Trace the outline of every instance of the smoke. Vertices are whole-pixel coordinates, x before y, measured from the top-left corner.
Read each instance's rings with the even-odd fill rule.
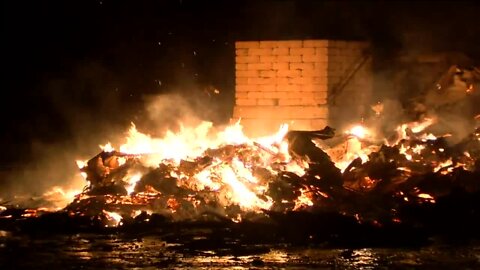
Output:
[[[69,137],[51,142],[47,142],[37,139],[32,142],[30,147],[32,157],[31,162],[27,160],[3,178],[5,184],[0,193],[0,197],[4,200],[12,200],[28,206],[51,205],[51,202],[39,201],[32,198],[45,199],[40,196],[58,186],[65,190],[75,189],[80,190],[87,184],[80,174],[75,161],[88,159],[96,155],[100,150],[99,146],[109,142],[118,147],[124,142],[130,124],[134,123],[141,132],[146,133],[154,137],[163,137],[166,131],[179,131],[180,127],[193,127],[206,120],[218,124],[222,123],[228,114],[223,113],[216,99],[219,90],[211,87],[193,86],[191,90],[174,89],[168,94],[143,96],[142,102],[133,105],[123,101],[111,91],[105,89],[113,90],[108,81],[103,83],[109,72],[96,64],[87,67],[81,67],[75,74],[76,79],[54,80],[49,82],[48,87],[51,94],[50,101],[54,110],[59,114],[64,129]],[[82,107],[82,103],[71,96],[76,87],[71,84],[81,82],[92,87],[88,89],[81,88],[82,96],[91,95],[86,101],[95,102],[94,106]],[[130,109],[126,109],[129,104]]]
[[[24,157],[14,165],[8,172],[4,172],[0,197],[7,201],[16,197],[34,197],[40,195],[54,186],[59,186],[63,188],[80,188],[86,184],[80,177],[74,160],[87,158],[95,154],[100,150],[98,146],[121,133],[128,125],[132,118],[135,106],[125,107],[115,83],[112,72],[102,64],[95,62],[90,62],[79,64],[69,72],[61,74],[46,74],[44,80],[35,87],[38,93],[36,103],[42,105],[38,107],[27,107],[31,123],[23,129],[27,151],[21,153]]]
[[[142,130],[149,133],[154,136],[161,137],[167,130],[174,131],[178,131],[181,126],[196,126],[203,121],[209,121],[218,124],[225,123],[228,115],[221,108],[216,106],[218,102],[215,98],[215,89],[210,92],[207,88],[205,91],[191,91],[189,95],[182,95],[180,90],[167,94],[149,96],[144,98],[145,106],[145,115],[138,123]]]
[[[93,32],[97,35],[80,35],[66,22],[64,32],[50,31],[47,39],[43,29],[50,29],[64,19],[38,13],[36,9],[30,9],[31,15],[40,14],[37,23],[13,32],[24,33],[22,42],[9,44],[12,51],[9,66],[17,67],[12,85],[32,73],[25,73],[24,67],[36,63],[38,70],[61,70],[61,74],[45,74],[40,89],[29,90],[33,100],[25,105],[22,100],[14,100],[32,112],[19,129],[31,153],[20,153],[22,161],[4,176],[0,194],[4,198],[19,194],[40,193],[55,185],[68,186],[78,174],[74,161],[91,157],[99,151],[98,145],[111,141],[114,145],[120,142],[132,121],[144,132],[160,137],[167,129],[176,130],[181,124],[194,125],[201,120],[208,120],[217,124],[226,122],[230,116],[232,93],[231,89],[218,89],[207,84],[213,81],[224,87],[230,85],[234,65],[230,42],[237,39],[342,38],[358,37],[370,39],[376,49],[374,77],[376,91],[367,109],[373,116],[365,120],[373,122],[381,129],[390,130],[393,125],[414,119],[422,113],[417,109],[410,109],[415,102],[409,100],[424,89],[417,83],[423,76],[394,63],[397,55],[414,56],[426,51],[455,50],[478,54],[476,16],[478,9],[469,4],[456,4],[453,10],[450,3],[425,3],[412,7],[410,3],[360,5],[317,1],[269,1],[265,3],[251,2],[223,5],[224,10],[212,8],[220,5],[213,3],[197,14],[208,17],[179,23],[185,18],[167,9],[149,8],[149,10],[164,10],[163,17],[154,12],[124,20],[124,16],[132,13],[130,7],[96,15],[86,18],[84,32]],[[155,69],[164,69],[164,77],[178,77],[174,83],[186,81],[189,75],[191,82],[177,89],[178,85],[167,85],[170,94],[142,98],[139,93],[146,92],[155,93],[161,91],[148,85],[148,81],[158,78]],[[456,130],[463,135],[470,127],[461,123],[465,116],[451,110],[440,116],[448,126],[444,130]],[[378,102],[384,104],[383,118],[377,118],[369,106]],[[32,34],[45,41],[34,46],[30,46]],[[198,70],[205,83],[199,86],[193,79]],[[22,6],[17,14],[9,12],[16,21],[27,10]],[[84,56],[105,60],[109,65],[86,60]],[[63,36],[74,32],[75,39],[65,43]],[[181,61],[187,62],[184,75],[178,72]],[[85,12],[81,10],[72,20],[83,19]],[[9,35],[8,42],[17,41],[19,37]],[[220,46],[220,40],[230,41],[229,46]],[[182,61],[177,60],[181,51],[187,56]],[[131,21],[147,22],[143,24],[118,23]],[[49,24],[42,24],[46,18],[53,18]],[[69,61],[73,61],[77,66],[71,70]],[[165,46],[170,46],[163,53],[158,52]],[[69,49],[81,56],[69,55]],[[146,69],[152,69],[150,74],[144,75]],[[33,50],[44,43],[45,48]],[[36,25],[35,32],[27,30]],[[160,64],[149,59],[160,59]],[[158,27],[163,34],[157,36]],[[113,24],[106,24],[104,17]]]

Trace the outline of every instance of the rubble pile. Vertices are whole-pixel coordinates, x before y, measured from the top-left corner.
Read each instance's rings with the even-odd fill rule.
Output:
[[[126,146],[117,151],[107,144],[98,155],[85,162],[79,162],[79,166],[89,185],[65,208],[53,213],[46,211],[3,207],[0,217],[0,226],[7,228],[34,228],[39,224],[61,223],[64,228],[77,229],[100,228],[130,229],[145,225],[149,228],[178,228],[171,224],[222,224],[234,231],[258,240],[267,238],[273,241],[279,236],[290,239],[351,240],[370,241],[374,238],[405,240],[417,237],[420,232],[429,231],[425,235],[451,233],[454,229],[457,234],[474,232],[480,220],[480,129],[475,130],[471,135],[454,144],[449,141],[449,135],[437,136],[427,133],[426,129],[431,123],[427,122],[402,125],[390,140],[377,140],[365,127],[357,126],[343,134],[335,134],[335,130],[329,127],[316,131],[288,131],[284,126],[275,136],[254,140],[226,132],[222,135],[233,136],[236,140],[202,143],[187,155],[175,156],[184,149],[179,145],[157,144],[171,147],[172,154],[156,151],[154,146],[136,141],[133,145],[142,145],[142,149]],[[149,143],[159,143],[148,138]]]

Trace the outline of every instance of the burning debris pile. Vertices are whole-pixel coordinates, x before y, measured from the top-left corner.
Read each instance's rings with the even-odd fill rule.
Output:
[[[439,233],[452,228],[476,228],[479,219],[480,169],[480,128],[459,143],[451,144],[448,134],[437,137],[427,132],[430,125],[434,124],[433,119],[401,125],[388,140],[375,138],[374,132],[360,125],[338,135],[330,126],[318,131],[289,131],[285,125],[274,136],[250,140],[243,134],[239,123],[228,127],[211,138],[211,124],[205,123],[194,129],[184,129],[179,133],[169,133],[161,140],[138,132],[133,125],[125,144],[116,150],[109,144],[102,146],[102,151],[89,161],[76,161],[88,184],[67,207],[58,212],[91,226],[127,228],[136,224],[156,224],[217,221],[232,224],[275,224],[276,228],[284,228],[284,234],[294,226],[302,227],[302,233],[311,238],[313,234],[337,234],[339,223],[350,234],[358,228],[404,228],[420,230],[427,229]],[[40,211],[11,209],[5,207],[0,215],[2,221],[41,216]]]

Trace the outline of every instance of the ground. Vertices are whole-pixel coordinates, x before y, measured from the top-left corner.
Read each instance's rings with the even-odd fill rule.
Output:
[[[213,248],[208,244],[182,244],[166,241],[160,236],[129,236],[113,234],[102,235],[86,234],[43,236],[22,236],[0,231],[0,264],[2,269],[121,269],[129,268],[142,269],[174,268],[179,269],[222,269],[227,267],[237,269],[365,269],[478,269],[480,265],[480,245],[457,246],[438,244],[423,247],[409,248],[330,248],[284,245],[244,245],[238,243],[228,248]],[[209,243],[208,239],[197,239],[197,242]]]

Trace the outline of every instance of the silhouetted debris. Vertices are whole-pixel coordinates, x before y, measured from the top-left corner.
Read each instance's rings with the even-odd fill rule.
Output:
[[[403,140],[392,146],[383,145],[369,155],[365,163],[359,158],[352,161],[342,174],[327,154],[312,142],[312,138],[328,139],[334,135],[333,130],[328,128],[315,132],[290,131],[285,138],[290,142],[290,154],[309,164],[304,175],[300,176],[283,168],[281,162],[275,162],[275,153],[258,145],[229,145],[205,151],[204,155],[194,160],[182,160],[179,167],[165,162],[154,168],[144,167],[134,156],[116,152],[102,152],[90,160],[82,171],[86,172],[91,183],[90,187],[63,210],[53,213],[33,209],[22,209],[5,203],[0,214],[0,229],[32,233],[46,232],[55,233],[91,232],[156,233],[166,234],[184,242],[193,250],[200,246],[208,245],[221,246],[232,236],[241,243],[327,243],[341,246],[422,244],[433,236],[461,239],[478,238],[480,223],[480,145],[478,130],[458,144],[450,145],[443,136],[437,139],[421,140],[412,135],[411,139]],[[216,190],[207,188],[200,191],[189,185],[179,185],[181,181],[211,166],[218,166],[219,162],[228,164],[236,158],[250,164],[258,158],[259,152],[272,156],[272,168],[278,172],[256,165],[251,168],[253,175],[268,188],[260,200],[271,198],[273,204],[270,209],[259,212],[242,210],[238,205],[222,206]],[[130,192],[126,190],[123,178],[133,172],[139,172],[143,175]],[[297,203],[300,198],[307,195],[312,202],[308,205]],[[119,213],[122,222],[111,219],[109,212]],[[209,242],[189,239],[194,237],[206,236]],[[261,266],[262,262],[253,260],[252,266]],[[401,151],[416,148],[407,154]],[[125,159],[123,164],[119,162],[119,158]]]

